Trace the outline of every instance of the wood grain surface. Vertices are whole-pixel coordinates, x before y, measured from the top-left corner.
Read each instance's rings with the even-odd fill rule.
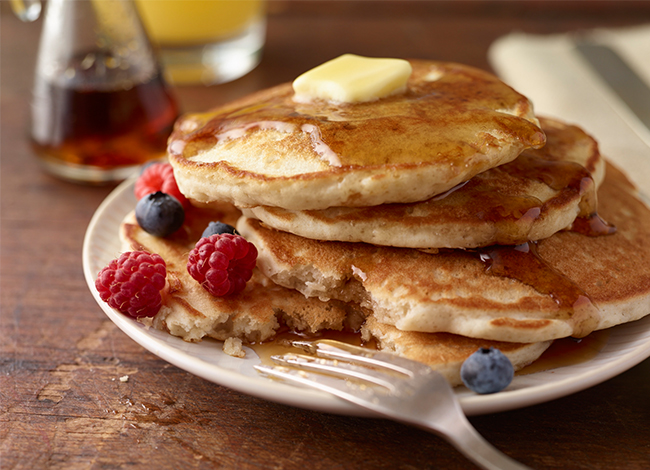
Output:
[[[337,416],[284,406],[247,396],[193,376],[152,355],[122,333],[104,315],[86,288],[81,265],[82,240],[91,215],[113,188],[82,186],[63,182],[42,173],[26,141],[33,70],[42,20],[28,25],[17,20],[4,0],[1,7],[1,131],[0,410],[0,469],[224,468],[231,469],[463,469],[474,467],[442,440],[426,432],[384,420]],[[223,86],[185,86],[175,90],[184,111],[200,111],[261,88],[289,80],[313,66],[343,53],[450,60],[490,69],[485,55],[492,40],[513,30],[547,33],[603,26],[619,26],[650,21],[650,2],[602,1],[518,1],[486,2],[385,1],[381,2],[296,1],[270,2],[267,44],[261,65],[247,76]],[[491,442],[516,459],[536,469],[650,469],[650,359],[617,377],[574,395],[524,409],[471,418],[472,423]]]

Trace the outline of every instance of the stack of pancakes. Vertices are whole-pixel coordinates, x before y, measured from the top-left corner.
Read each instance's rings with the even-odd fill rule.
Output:
[[[143,232],[130,214],[121,229],[126,249],[144,249],[160,253],[168,263],[168,283],[162,308],[152,325],[193,342],[207,336],[226,341],[239,354],[238,342],[261,343],[288,329],[314,335],[333,330],[354,330],[379,347],[429,364],[444,373],[452,384],[460,383],[459,369],[464,359],[480,347],[500,348],[518,369],[537,359],[553,340],[571,336],[578,337],[650,314],[650,211],[637,198],[628,180],[601,157],[596,141],[579,128],[553,119],[535,117],[530,101],[487,72],[457,64],[411,60],[413,71],[405,92],[364,103],[334,103],[316,99],[296,102],[291,84],[284,84],[249,96],[204,114],[181,117],[169,142],[168,152],[180,190],[194,203],[183,229],[165,240]],[[212,297],[186,273],[187,254],[211,219],[230,223],[259,249],[256,273],[241,294],[222,298]]]

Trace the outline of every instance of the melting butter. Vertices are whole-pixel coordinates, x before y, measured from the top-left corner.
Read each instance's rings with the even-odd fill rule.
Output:
[[[405,91],[407,82],[412,72],[411,64],[407,60],[388,58],[371,58],[350,54],[345,54],[337,58],[324,63],[306,72],[294,80],[293,87],[295,94],[294,99],[299,102],[308,102],[317,99],[343,103],[368,102]]]

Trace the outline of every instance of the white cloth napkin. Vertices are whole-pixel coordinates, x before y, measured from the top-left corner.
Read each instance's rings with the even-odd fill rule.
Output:
[[[650,87],[650,25],[617,30],[594,30],[572,34],[550,35],[546,36],[514,33],[501,38],[491,45],[488,58],[495,71],[503,80],[532,101],[537,115],[554,117],[580,126],[598,140],[602,154],[611,162],[625,171],[633,182],[647,198],[650,194],[650,131],[596,73],[575,48],[575,38],[585,37],[613,48]]]

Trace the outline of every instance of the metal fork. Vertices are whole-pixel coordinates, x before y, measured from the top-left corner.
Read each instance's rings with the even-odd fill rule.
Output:
[[[430,431],[444,438],[479,467],[491,470],[519,470],[528,468],[502,453],[486,441],[467,420],[448,382],[442,375],[423,364],[388,353],[350,345],[332,340],[294,341],[293,345],[313,355],[289,353],[271,357],[278,366],[258,365],[254,367],[263,375],[295,384],[299,384],[325,391],[385,417]]]

